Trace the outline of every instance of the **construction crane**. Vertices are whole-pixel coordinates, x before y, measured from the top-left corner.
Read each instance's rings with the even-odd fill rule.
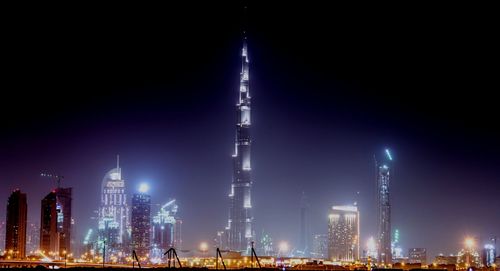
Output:
[[[57,188],[60,188],[61,186],[61,182],[64,178],[64,176],[56,174],[45,173],[41,173],[40,176],[43,177],[54,179],[56,180]]]

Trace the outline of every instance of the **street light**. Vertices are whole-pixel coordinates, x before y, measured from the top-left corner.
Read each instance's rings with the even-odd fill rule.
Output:
[[[65,258],[65,269],[67,266],[67,251],[65,250],[64,249],[63,254]]]
[[[466,248],[470,250],[471,249],[475,246],[475,242],[473,238],[471,237],[467,237],[464,242]]]

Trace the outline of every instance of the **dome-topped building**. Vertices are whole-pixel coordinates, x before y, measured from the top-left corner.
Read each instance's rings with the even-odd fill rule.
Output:
[[[118,249],[127,240],[129,225],[128,212],[129,214],[129,208],[127,204],[127,199],[125,185],[125,180],[122,179],[121,169],[119,165],[119,157],[117,157],[117,166],[107,172],[102,181],[101,194],[101,202],[99,210],[99,219],[98,224],[100,241],[105,240],[107,245],[110,249]]]

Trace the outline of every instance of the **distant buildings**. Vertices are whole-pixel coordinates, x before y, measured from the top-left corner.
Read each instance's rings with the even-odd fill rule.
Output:
[[[427,263],[427,252],[425,248],[410,248],[408,252],[408,263],[412,264],[417,263],[421,263],[419,264],[426,265]]]
[[[26,244],[26,248],[27,254],[35,254],[35,252],[39,249],[40,245],[40,230],[39,226],[35,223],[28,223],[27,225]]]
[[[139,257],[144,257],[148,256],[151,242],[150,241],[151,217],[151,199],[150,195],[146,194],[148,188],[141,186],[139,193],[133,194],[132,199],[131,225],[132,229],[131,235],[132,247],[136,252]]]
[[[26,194],[17,189],[18,190],[13,191],[8,200],[7,208],[6,227],[5,250],[7,252],[7,256],[14,259],[23,259],[26,255],[26,239],[27,217],[27,201]]]
[[[71,251],[71,229],[72,221],[71,217],[72,201],[72,188],[62,188],[57,188],[42,199],[41,208],[40,237],[40,250],[49,255],[55,257],[63,257]]]
[[[311,257],[316,258],[325,259],[328,254],[328,235],[326,234],[315,234],[313,237],[313,245],[311,255]]]
[[[381,264],[392,264],[391,237],[391,213],[390,194],[389,190],[390,184],[392,161],[392,156],[388,148],[386,149],[382,159],[376,160],[378,196],[378,262]]]
[[[349,262],[353,262],[359,259],[359,212],[357,206],[333,206],[330,215],[329,213],[328,246],[328,258],[333,261]]]
[[[439,255],[435,257],[434,264],[439,265],[453,265],[457,264],[458,260],[457,261],[457,256],[453,255],[446,256],[444,255]]]

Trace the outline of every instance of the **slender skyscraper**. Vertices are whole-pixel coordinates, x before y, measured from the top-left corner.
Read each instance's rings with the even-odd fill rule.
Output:
[[[233,167],[234,169],[230,195],[230,204],[229,217],[227,229],[228,235],[229,249],[236,251],[247,252],[254,237],[252,226],[253,219],[251,209],[252,209],[251,192],[252,183],[251,174],[251,141],[250,137],[251,115],[251,99],[249,91],[249,63],[246,36],[244,36],[241,54],[242,64],[242,69],[240,75],[239,100],[236,106],[237,115],[236,128],[235,148],[233,156]]]
[[[8,200],[7,210],[7,214],[5,250],[7,252],[6,256],[11,256],[12,258],[21,259],[26,256],[26,238],[27,216],[27,203],[26,194],[21,192],[20,190],[15,190],[10,196]]]
[[[377,186],[378,194],[377,192],[378,204],[378,261],[382,264],[392,264],[391,237],[391,211],[389,187],[390,183],[390,177],[392,170],[392,157],[389,149],[385,149],[384,157],[380,161],[376,160],[377,176]]]

